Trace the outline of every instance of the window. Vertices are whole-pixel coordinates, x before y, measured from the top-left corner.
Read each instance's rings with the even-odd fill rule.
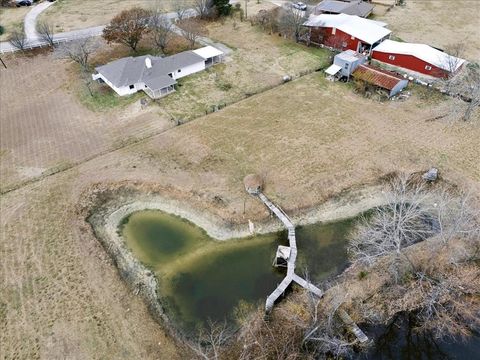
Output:
[[[425,68],[425,70],[432,70],[432,67],[428,65],[426,65]]]
[[[349,64],[347,63],[345,63],[344,67],[347,71],[349,67]]]
[[[351,36],[351,40],[355,40],[355,37],[353,36]]]
[[[347,42],[342,42],[342,46],[343,48],[347,47]]]
[[[332,35],[335,35],[336,33],[336,28],[332,28]]]
[[[181,69],[178,69],[178,73],[182,72],[181,71]]]
[[[129,87],[130,89],[134,89],[134,85],[130,85]]]
[[[389,60],[395,60],[395,56],[393,55],[389,55]]]

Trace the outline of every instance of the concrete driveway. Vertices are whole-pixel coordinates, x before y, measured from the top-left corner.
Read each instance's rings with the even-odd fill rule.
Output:
[[[33,6],[31,10],[26,14],[24,21],[24,30],[28,41],[39,39],[39,35],[36,30],[37,17],[45,10],[49,7],[55,3],[46,1],[34,6]]]

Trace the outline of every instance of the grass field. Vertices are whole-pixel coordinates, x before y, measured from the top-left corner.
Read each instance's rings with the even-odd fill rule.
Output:
[[[479,19],[480,5],[480,1],[462,0],[451,2],[435,0],[407,0],[405,7],[399,6],[394,8],[382,16],[375,17],[378,20],[386,22],[395,35],[405,41],[412,42],[426,43],[432,46],[445,49],[457,43],[461,43],[465,44],[464,57],[471,61],[478,62],[480,58],[480,24]]]
[[[269,214],[258,201],[246,196],[242,181],[245,175],[253,172],[265,175],[265,193],[289,213],[300,212],[342,195],[346,190],[362,188],[393,172],[424,171],[432,166],[438,167],[442,178],[480,196],[480,147],[480,110],[476,112],[471,123],[430,120],[443,112],[454,100],[441,96],[433,96],[421,88],[411,87],[412,96],[404,101],[377,102],[358,95],[347,84],[327,82],[321,72],[314,72],[232,104],[220,111],[173,128],[170,116],[174,111],[196,114],[202,106],[224,100],[225,96],[238,96],[279,80],[284,75],[313,69],[324,61],[324,53],[286,43],[281,39],[257,32],[247,24],[237,33],[228,22],[222,27],[211,26],[210,36],[236,49],[224,65],[186,81],[178,93],[142,110],[138,101],[108,110],[94,111],[84,106],[70,81],[75,75],[70,65],[47,54],[31,57],[15,56],[5,58],[8,70],[0,69],[1,84],[15,84],[15,91],[5,86],[0,87],[0,171],[2,190],[27,179],[33,182],[0,195],[0,359],[106,358],[123,359],[141,358],[180,359],[186,357],[160,325],[154,321],[141,301],[122,281],[114,265],[96,239],[79,208],[95,184],[109,185],[129,184],[143,192],[160,191],[163,196],[178,199],[190,207],[213,214],[232,224],[268,219]],[[38,181],[32,180],[50,172],[57,172]]]
[[[0,8],[0,25],[4,27],[4,33],[0,37],[0,41],[7,41],[14,30],[18,30],[23,31],[23,26],[24,18],[27,13],[30,9],[29,7],[11,7],[9,8]]]
[[[119,97],[108,87],[93,86],[95,96],[91,97],[79,75],[78,67],[60,59],[48,52],[38,56],[11,55],[5,58],[8,69],[0,68],[0,80],[6,83],[17,82],[17,92],[10,91],[5,87],[0,88],[0,118],[2,129],[0,135],[2,190],[58,170],[174,126],[172,119],[190,120],[202,115],[214,105],[231,104],[251,95],[281,84],[283,75],[297,76],[325,65],[328,52],[290,43],[286,40],[262,33],[245,22],[232,32],[232,24],[228,21],[223,25],[210,25],[210,34],[220,41],[224,41],[235,47],[233,53],[225,59],[225,63],[181,80],[177,92],[157,101],[142,109],[139,99],[147,97],[142,92],[128,97]],[[93,60],[95,64],[101,64],[113,59],[129,55],[128,49],[122,45],[109,46],[105,44]],[[29,93],[28,101],[18,97],[16,93]]]
[[[80,1],[74,0],[57,0],[55,5],[51,7],[39,16],[39,21],[45,21],[53,23],[57,32],[69,31],[93,26],[106,25],[117,14],[122,11],[134,7],[142,7],[148,9],[160,9],[166,11],[174,11],[178,3],[186,6],[191,6],[192,0],[103,0],[99,1],[95,0],[84,0]]]
[[[187,205],[217,214],[228,221],[243,222],[267,217],[268,213],[257,201],[249,200],[243,215],[245,196],[242,183],[243,176],[251,171],[266,175],[266,192],[287,211],[311,207],[346,190],[374,182],[380,177],[393,171],[420,171],[436,165],[442,177],[479,193],[480,176],[478,139],[480,135],[480,127],[470,124],[451,124],[424,121],[440,111],[441,102],[428,104],[415,97],[405,102],[373,102],[355,94],[343,84],[326,82],[321,74],[315,73],[232,105],[219,112],[175,128],[148,140],[101,156],[70,169],[2,196],[0,251],[3,260],[0,269],[2,306],[0,339],[4,358],[26,358],[68,356],[76,358],[107,357],[123,358],[142,357],[172,358],[175,353],[174,345],[148,315],[145,308],[116,275],[115,269],[75,209],[77,203],[83,201],[82,191],[96,183],[136,182],[141,187],[151,183],[168,190],[165,195],[183,199]],[[215,200],[216,196],[223,200],[220,206]]]

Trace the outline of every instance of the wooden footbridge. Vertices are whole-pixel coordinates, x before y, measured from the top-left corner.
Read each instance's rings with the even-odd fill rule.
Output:
[[[314,285],[296,274],[295,275],[295,270],[297,254],[297,249],[295,231],[295,227],[292,222],[282,209],[275,205],[261,192],[257,192],[256,194],[269,209],[276,215],[286,228],[288,231],[288,237],[290,252],[287,262],[287,273],[284,279],[268,297],[266,300],[265,309],[267,314],[271,311],[275,303],[284,293],[289,286],[294,282],[316,295],[319,298],[323,296],[323,292]],[[352,333],[356,336],[359,341],[363,343],[369,340],[365,334],[353,321],[344,310],[340,309],[339,312],[339,316]]]
[[[288,231],[288,238],[290,250],[290,255],[287,260],[287,273],[285,277],[273,292],[267,297],[265,309],[268,314],[272,309],[276,300],[283,295],[287,288],[294,282],[306,289],[310,291],[318,297],[322,297],[323,293],[319,288],[299,276],[295,274],[295,270],[297,254],[297,249],[295,231],[295,227],[285,212],[271,202],[261,191],[258,196],[262,201],[279,219],[284,225]]]

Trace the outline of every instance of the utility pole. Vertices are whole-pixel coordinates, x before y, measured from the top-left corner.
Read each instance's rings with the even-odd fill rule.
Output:
[[[0,62],[2,63],[5,68],[6,70],[7,68],[7,67],[3,60],[3,59],[0,58]]]
[[[245,19],[249,18],[248,17],[248,13],[247,6],[249,0],[245,0]]]

